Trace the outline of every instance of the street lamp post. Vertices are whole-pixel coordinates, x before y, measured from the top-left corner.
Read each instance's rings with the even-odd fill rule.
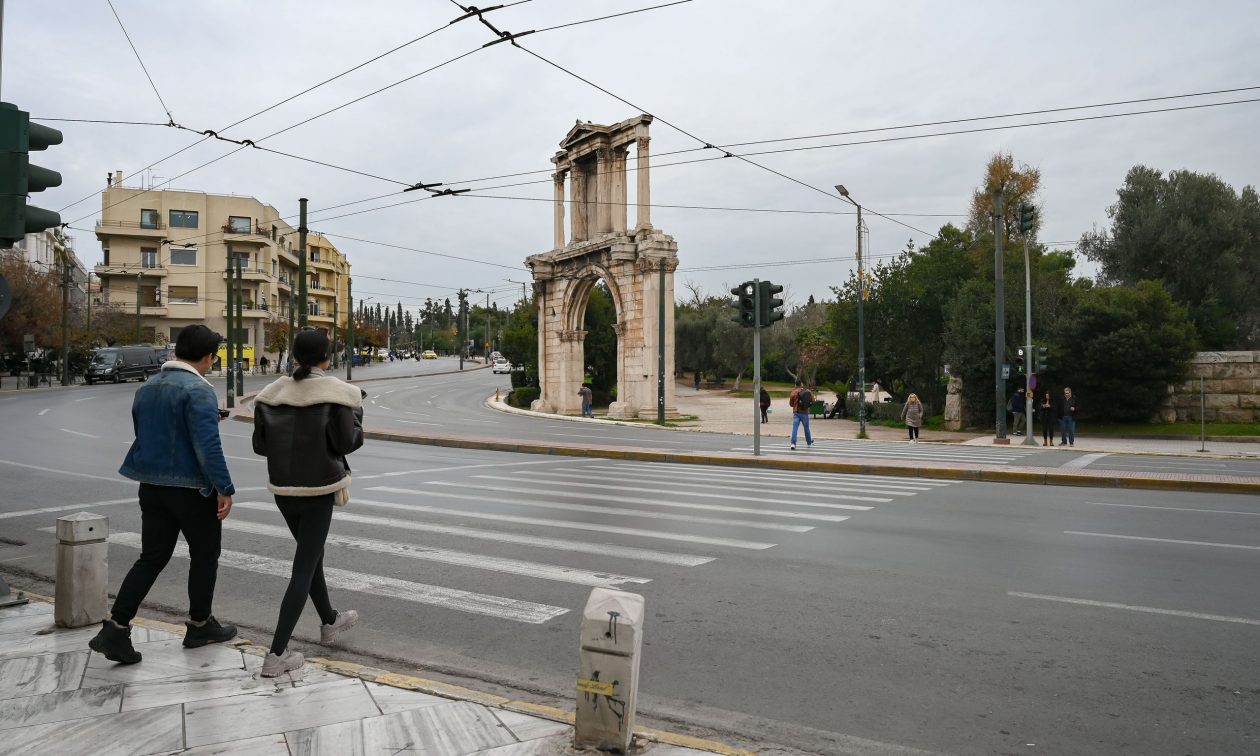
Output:
[[[855,206],[857,213],[857,250],[856,254],[857,264],[858,291],[857,296],[858,334],[858,373],[861,396],[859,411],[859,421],[860,425],[859,438],[867,438],[865,400],[866,389],[865,384],[864,304],[865,286],[862,251],[862,237],[863,231],[862,206],[851,198],[847,189],[841,183],[834,187],[842,197]]]

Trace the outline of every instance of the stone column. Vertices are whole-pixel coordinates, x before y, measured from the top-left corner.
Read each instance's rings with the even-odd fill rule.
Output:
[[[597,161],[596,222],[593,229],[599,233],[609,233],[612,229],[612,209],[613,193],[612,189],[614,172],[612,152],[610,148],[604,147],[597,150]]]
[[[611,228],[612,232],[623,233],[627,228],[627,186],[626,179],[627,157],[626,148],[622,146],[613,150],[612,167],[612,179],[611,202],[610,208],[612,221]]]
[[[650,193],[650,172],[649,137],[643,136],[636,139],[637,183],[636,229],[642,229],[651,228],[650,207],[651,200]]]
[[[108,582],[108,518],[97,514],[81,512],[57,519],[56,582],[54,613],[55,624],[60,627],[71,628],[83,627],[98,623],[108,616],[106,591]]]
[[[562,249],[565,245],[565,234],[564,230],[565,212],[565,172],[558,171],[553,175],[555,204],[554,213],[554,249]]]
[[[585,241],[588,237],[587,228],[585,186],[586,182],[584,169],[575,162],[572,167],[569,178],[571,207],[571,242]]]
[[[547,338],[550,328],[550,324],[547,319],[547,312],[546,281],[536,281],[534,286],[535,298],[538,309],[538,358],[537,363],[538,373],[536,377],[540,390],[539,398],[531,402],[531,409],[535,411],[550,412],[550,407],[547,386],[548,372],[546,366],[548,357]]]

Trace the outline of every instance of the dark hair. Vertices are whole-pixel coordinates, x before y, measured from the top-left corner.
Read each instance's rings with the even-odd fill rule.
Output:
[[[179,333],[176,340],[175,356],[182,360],[196,362],[217,351],[222,340],[222,336],[201,323],[184,327]]]
[[[796,382],[796,386],[800,387],[804,385],[803,380],[799,379]]]
[[[328,359],[330,346],[328,338],[323,332],[315,330],[299,332],[294,339],[292,351],[293,358],[300,364],[293,374],[294,380],[299,381],[309,377],[312,369]]]

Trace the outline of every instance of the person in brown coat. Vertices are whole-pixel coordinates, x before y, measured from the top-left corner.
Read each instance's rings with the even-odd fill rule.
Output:
[[[924,408],[916,394],[911,393],[908,397],[901,414],[902,419],[906,423],[909,435],[909,443],[917,443],[924,415]]]

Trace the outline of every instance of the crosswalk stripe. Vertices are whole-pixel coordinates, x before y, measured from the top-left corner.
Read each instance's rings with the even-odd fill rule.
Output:
[[[948,451],[936,452],[922,452],[909,450],[851,447],[822,447],[816,445],[804,451],[808,454],[824,454],[830,456],[847,455],[865,457],[878,457],[894,459],[929,460],[971,462],[1006,463],[1018,460],[1026,455],[997,454],[986,452],[973,453]],[[735,447],[731,451],[751,451],[752,447]]]
[[[521,576],[589,586],[616,587],[629,583],[644,584],[651,582],[650,578],[633,577],[604,572],[596,572],[574,568],[451,550],[330,533],[325,544],[351,549],[505,573]],[[237,520],[225,520],[223,526],[230,530],[287,539],[293,538],[287,527]]]
[[[448,508],[420,505],[411,505],[356,498],[358,504],[416,512],[422,512],[537,526],[608,533],[753,550],[764,550],[774,547],[778,544],[733,539],[699,536],[581,522],[477,512]],[[411,495],[422,495],[424,491],[410,491],[402,489],[387,489]]]
[[[724,526],[736,526],[756,529],[802,533],[811,531],[814,526],[807,526],[725,519],[642,510],[596,506],[547,501],[532,501],[494,496],[456,494],[443,491],[438,496],[476,501],[484,501],[515,506],[594,513],[602,515],[646,518]],[[516,488],[470,485],[466,483],[439,481],[430,481],[422,484],[428,486],[456,487],[462,490],[471,488],[502,493],[545,493],[550,496],[551,492],[535,492]],[[406,493],[408,489],[394,489],[382,486],[369,489],[374,490]]]
[[[325,567],[324,574],[329,587],[358,592],[530,624],[541,624],[567,613],[569,609],[526,601],[424,584],[383,576],[360,573],[342,569]],[[233,568],[287,579],[291,576],[292,562],[231,550],[222,550],[218,562],[219,566]],[[115,532],[110,535],[109,542],[136,549],[142,548],[141,534],[131,532]],[[181,541],[176,546],[175,557],[188,559],[187,545]]]
[[[760,470],[749,468],[718,466],[700,466],[682,463],[616,463],[613,467],[652,470],[672,469],[678,471],[688,471],[705,470],[704,474],[736,474],[743,476],[778,479],[786,476],[795,481],[811,480],[817,482],[833,482],[837,480],[861,480],[873,482],[906,483],[918,486],[932,486],[941,487],[951,485],[951,481],[933,478],[902,476],[869,475],[849,473],[813,472],[770,470]],[[601,467],[610,465],[600,463]]]
[[[834,491],[838,485],[849,490],[904,496],[911,496],[936,489],[940,484],[927,484],[921,485],[896,482],[871,482],[867,479],[852,480],[841,477],[825,482],[802,481],[788,472],[773,476],[759,476],[751,479],[738,473],[711,472],[700,470],[689,470],[685,477],[689,480],[700,480],[723,483],[733,481],[748,485],[785,487],[793,493],[800,491]],[[593,465],[581,468],[556,468],[587,472],[598,470],[601,475],[608,472],[646,476],[659,480],[659,472],[653,476],[645,470],[625,470],[616,466],[598,466]],[[667,473],[672,484],[677,476],[672,470]]]
[[[335,515],[335,520],[383,527],[392,529],[443,534],[466,538],[521,545],[609,557],[615,557],[688,567],[697,566],[714,561],[714,557],[659,551],[611,544],[548,538],[515,533],[510,533],[384,517],[362,515],[338,511]],[[275,505],[255,502],[234,502],[234,508],[274,510]]]
[[[850,518],[846,515],[830,515],[807,512],[787,512],[747,507],[626,497],[617,497],[617,503],[632,504],[735,513],[830,522],[841,522]],[[513,493],[544,494],[551,497],[589,499],[590,495],[576,492],[572,493],[561,491],[549,490],[544,492],[518,487],[501,487],[485,485],[473,486],[479,489]],[[869,511],[872,506],[835,504],[827,505],[804,502],[801,506],[860,511]],[[433,483],[450,487],[469,488],[468,483]],[[716,522],[731,524],[743,521],[733,520],[720,520]],[[540,483],[544,481],[527,480],[528,483]],[[599,508],[600,512],[609,512],[608,508]],[[494,476],[475,476],[479,478],[488,478]],[[615,510],[621,512],[643,510]]]
[[[568,485],[596,489],[672,495],[679,495],[684,492],[668,489],[632,487],[617,485],[606,485],[595,483],[567,483],[559,481],[547,481],[553,485]],[[843,505],[812,503],[793,500],[766,498],[743,497],[744,500],[766,503],[800,506],[815,506],[829,508],[841,508]],[[846,495],[838,495],[833,498],[882,503],[890,503],[893,499],[864,496]],[[732,498],[730,494],[723,494],[696,492],[685,492],[686,496],[725,499]],[[519,478],[504,476],[478,475],[477,478],[504,480],[519,482]]]
[[[685,480],[679,480],[676,475],[665,481],[658,475],[636,472],[623,472],[618,474],[602,473],[597,478],[602,481],[624,481],[628,482],[665,483],[672,486],[685,486],[724,490],[730,484],[723,480],[706,479],[701,475],[688,475]],[[784,485],[774,481],[775,493],[789,493],[793,496],[805,496],[819,498],[836,498],[836,485],[829,486],[824,494],[820,488],[793,485],[785,491]],[[532,471],[530,475],[581,479],[589,481],[592,477],[590,472],[579,469],[567,468],[555,468],[542,471]],[[865,486],[856,487],[846,484],[841,490],[852,492],[871,493],[878,493],[891,496],[914,496],[914,492],[887,490],[870,490]],[[763,485],[754,481],[741,481],[745,485]],[[690,492],[679,491],[680,495]]]
[[[0,519],[6,519],[46,513],[77,510],[85,510],[97,507],[131,503],[138,503],[138,498],[134,496],[128,498],[79,504],[46,507],[12,512],[0,513]]]

